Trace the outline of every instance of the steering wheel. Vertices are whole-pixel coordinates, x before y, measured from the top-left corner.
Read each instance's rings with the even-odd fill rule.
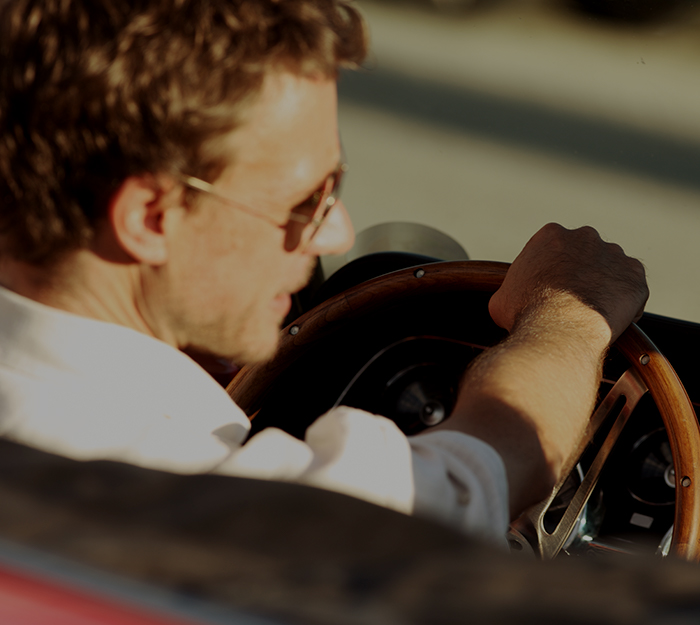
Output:
[[[568,463],[561,481],[546,500],[527,511],[520,519],[520,527],[532,529],[536,550],[544,559],[553,558],[563,546],[593,490],[610,451],[638,400],[648,391],[654,400],[665,425],[673,458],[676,484],[676,504],[671,552],[687,561],[700,561],[700,427],[685,389],[669,362],[638,327],[633,323],[613,345],[624,355],[629,366],[598,405],[579,447]],[[507,263],[476,261],[452,261],[433,263],[401,270],[367,281],[333,297],[306,313],[282,331],[279,348],[274,359],[266,363],[244,367],[228,386],[227,391],[234,401],[253,419],[267,391],[277,378],[318,345],[331,342],[359,323],[367,323],[390,308],[409,315],[410,301],[445,294],[469,292],[492,293],[499,288],[509,267]],[[614,420],[588,469],[555,530],[544,530],[544,516],[562,485],[597,431],[609,416]]]

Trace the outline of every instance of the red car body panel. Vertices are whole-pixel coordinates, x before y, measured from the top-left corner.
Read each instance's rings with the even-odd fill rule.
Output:
[[[127,605],[121,602],[77,589],[68,585],[45,580],[0,566],[0,624],[5,625],[196,625],[195,621],[170,616],[158,615],[149,610]]]

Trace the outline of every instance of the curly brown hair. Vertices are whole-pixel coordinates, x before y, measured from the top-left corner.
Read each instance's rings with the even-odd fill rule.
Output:
[[[335,76],[339,67],[358,65],[367,53],[365,31],[359,13],[344,0],[5,0],[0,7],[0,253],[31,264],[45,264],[67,251],[88,245],[113,193],[128,176],[147,173],[182,173],[212,179],[227,165],[212,147],[215,139],[235,128],[246,105],[258,94],[265,72],[280,66],[303,75]]]

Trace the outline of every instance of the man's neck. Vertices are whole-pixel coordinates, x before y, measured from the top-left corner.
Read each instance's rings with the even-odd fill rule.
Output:
[[[114,263],[104,259],[89,250],[81,250],[71,253],[50,267],[37,266],[7,258],[0,260],[0,285],[23,296],[48,306],[85,317],[126,326],[149,335],[154,335],[138,309],[136,293],[139,283],[137,266],[127,263]]]

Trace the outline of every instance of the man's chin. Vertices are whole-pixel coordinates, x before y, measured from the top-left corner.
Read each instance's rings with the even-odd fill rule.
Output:
[[[251,344],[242,346],[239,350],[237,350],[231,359],[239,365],[250,365],[263,363],[269,361],[275,356],[279,342],[279,330],[274,335],[266,340],[261,340]]]
[[[239,342],[232,348],[226,348],[220,344],[216,346],[212,346],[203,348],[193,347],[186,348],[182,350],[206,370],[219,374],[223,374],[225,369],[229,368],[234,372],[244,365],[250,365],[263,363],[272,359],[277,351],[279,339],[279,330],[264,339],[243,343]]]

